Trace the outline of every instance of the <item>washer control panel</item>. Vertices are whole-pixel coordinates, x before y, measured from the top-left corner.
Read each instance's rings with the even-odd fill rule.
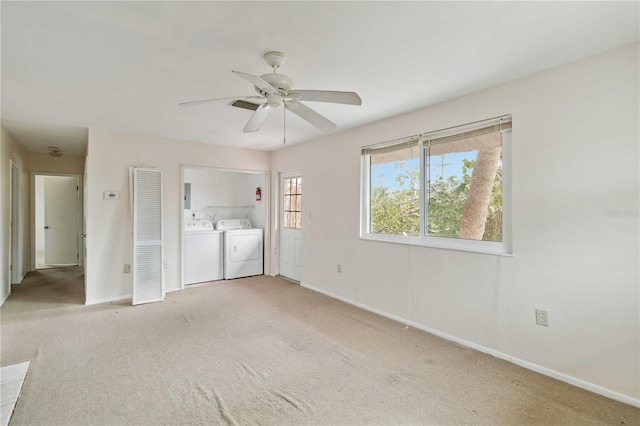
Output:
[[[247,219],[226,219],[220,220],[216,223],[216,229],[221,230],[243,229],[247,229],[252,228],[251,222]]]
[[[214,227],[212,221],[208,220],[198,220],[194,221],[188,222],[185,225],[185,232],[202,231],[213,231]]]

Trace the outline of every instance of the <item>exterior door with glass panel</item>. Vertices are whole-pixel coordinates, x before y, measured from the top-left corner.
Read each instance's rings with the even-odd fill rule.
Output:
[[[280,239],[279,274],[292,280],[300,282],[301,278],[301,259],[302,237],[302,172],[294,172],[282,173],[280,181],[281,186],[280,197]]]

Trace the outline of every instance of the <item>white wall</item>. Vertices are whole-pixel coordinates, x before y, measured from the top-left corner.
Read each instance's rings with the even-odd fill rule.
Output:
[[[19,237],[21,256],[20,275],[24,275],[29,270],[30,260],[30,231],[29,220],[30,214],[29,203],[28,152],[14,137],[3,128],[0,128],[0,172],[1,176],[0,201],[0,306],[10,294],[9,268],[10,264],[10,203],[11,161],[20,168],[20,172]]]
[[[83,174],[84,172],[85,156],[72,156],[64,155],[61,157],[53,157],[46,154],[40,154],[32,152],[29,152],[28,158],[29,164],[29,169],[31,172],[50,173]]]
[[[272,188],[280,171],[302,169],[304,176],[304,209],[312,218],[303,222],[302,284],[384,314],[409,321],[421,327],[592,390],[635,405],[640,405],[640,342],[638,209],[639,205],[639,46],[635,44],[420,110],[272,153]],[[360,196],[360,147],[367,145],[511,113],[513,118],[513,258],[370,241],[359,240]],[[550,327],[536,326],[534,308],[548,309]],[[608,214],[617,209],[629,213],[615,218]],[[278,258],[272,257],[272,271],[277,272]],[[336,273],[337,263],[343,264],[343,274]]]
[[[87,262],[86,267],[87,303],[91,304],[131,297],[131,274],[123,274],[123,265],[132,263],[131,216],[129,197],[128,168],[134,166],[156,167],[163,171],[164,197],[164,256],[169,266],[165,270],[167,291],[179,290],[181,286],[181,276],[180,272],[183,204],[181,197],[182,165],[258,171],[269,171],[270,153],[199,143],[133,135],[92,128],[89,132],[89,140],[87,164],[87,224]],[[120,191],[120,200],[103,200],[103,192],[108,190]],[[266,252],[265,262],[271,262]],[[267,228],[265,240],[269,241]]]
[[[208,168],[185,168],[185,183],[191,183],[191,210],[195,213],[197,218],[212,219],[243,218],[248,214],[253,226],[257,228],[265,228],[267,214],[266,201],[256,201],[255,191],[257,187],[261,187],[264,192],[267,179],[265,173],[250,173],[225,171]],[[254,206],[251,208],[232,208],[239,206]],[[223,208],[212,208],[208,206],[227,206]]]

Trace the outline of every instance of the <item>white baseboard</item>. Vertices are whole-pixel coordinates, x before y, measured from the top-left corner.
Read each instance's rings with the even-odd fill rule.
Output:
[[[513,363],[522,367],[553,378],[606,397],[635,407],[640,407],[640,399],[629,396],[565,374],[518,358],[514,358],[510,355],[456,337],[428,327],[362,304],[332,293],[301,282],[301,286],[357,307],[415,328],[481,352],[489,354],[496,357]]]
[[[124,296],[120,296],[109,298],[91,300],[91,301],[87,300],[84,305],[94,305],[113,302],[125,300],[132,299],[132,295],[126,295]]]
[[[4,306],[3,305],[6,301],[10,295],[10,293],[7,293],[3,298],[1,302],[0,301],[0,306]]]
[[[536,372],[556,379],[614,400],[636,407],[640,408],[640,399],[635,398],[583,380],[562,373],[527,361],[516,358],[512,358],[512,363]]]

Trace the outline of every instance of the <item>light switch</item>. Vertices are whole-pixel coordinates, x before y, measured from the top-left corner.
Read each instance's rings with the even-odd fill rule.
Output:
[[[308,210],[306,213],[305,211],[304,217],[306,220],[310,220],[311,218],[311,214]]]

